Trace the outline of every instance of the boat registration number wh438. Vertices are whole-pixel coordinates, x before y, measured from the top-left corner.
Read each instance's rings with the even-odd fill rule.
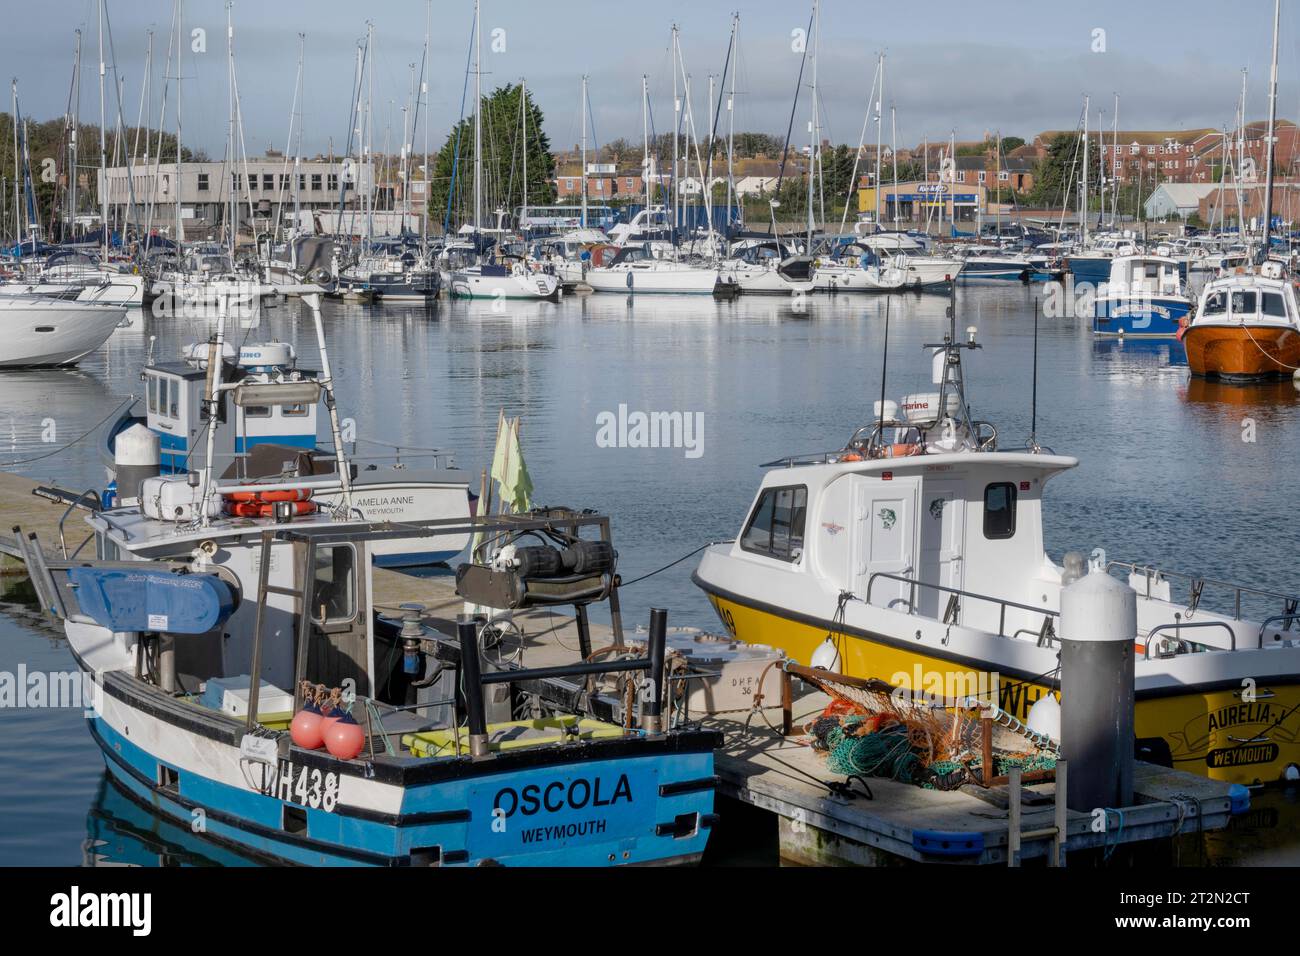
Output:
[[[270,795],[287,802],[332,813],[337,806],[339,790],[339,778],[335,772],[324,772],[317,768],[300,767],[287,760],[280,762],[279,767],[271,782]]]
[[[550,850],[653,834],[653,815],[657,802],[657,769],[628,763],[616,763],[600,766],[557,768],[484,781],[470,788],[471,823],[468,843],[472,856],[488,857]]]

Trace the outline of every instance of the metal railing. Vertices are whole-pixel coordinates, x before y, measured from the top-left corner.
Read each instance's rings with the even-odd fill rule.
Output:
[[[1199,606],[1202,592],[1206,584],[1231,589],[1234,594],[1233,620],[1242,620],[1241,613],[1243,594],[1283,601],[1286,610],[1284,614],[1294,616],[1300,601],[1297,596],[1238,584],[1213,578],[1199,577],[1185,572],[1169,571],[1149,566],[1112,560],[1105,565],[1107,573],[1114,569],[1125,569],[1130,573],[1144,576],[1147,583],[1146,597],[1151,597],[1151,584],[1155,578],[1167,579],[1176,578],[1188,583],[1190,590],[1189,612],[1194,612]]]
[[[1149,629],[1146,634],[1144,646],[1144,659],[1149,660],[1151,647],[1153,638],[1170,631],[1174,631],[1174,640],[1187,649],[1174,652],[1177,654],[1190,652],[1190,642],[1183,639],[1180,632],[1184,629],[1215,627],[1221,628],[1229,634],[1231,650],[1236,651],[1236,633],[1226,622],[1218,621],[1180,622],[1161,624]]]
[[[886,572],[875,572],[869,577],[864,602],[870,604],[873,586],[877,579],[882,578],[909,585],[909,613],[915,612],[915,598],[916,588],[927,588],[940,592],[981,601],[998,605],[1000,610],[998,635],[1005,637],[1006,608],[1013,608],[1050,617],[1059,617],[1059,611],[1046,608],[1027,605],[1005,599],[985,595],[937,584],[932,584],[898,574]]]

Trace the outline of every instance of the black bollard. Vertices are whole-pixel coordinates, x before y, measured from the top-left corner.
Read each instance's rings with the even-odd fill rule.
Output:
[[[485,756],[488,752],[488,745],[480,658],[477,640],[477,627],[473,616],[461,615],[458,619],[457,628],[460,650],[460,664],[463,681],[463,692],[466,705],[470,750],[472,757]]]
[[[644,703],[642,715],[642,728],[651,733],[663,732],[662,720],[664,689],[665,651],[667,620],[667,610],[660,608],[652,608],[651,613],[648,640],[648,646],[650,699]]]

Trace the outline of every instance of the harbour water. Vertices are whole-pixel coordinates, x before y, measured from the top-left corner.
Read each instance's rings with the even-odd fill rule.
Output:
[[[498,412],[523,416],[523,447],[538,503],[596,508],[611,515],[622,575],[629,582],[707,543],[735,535],[767,460],[840,447],[881,396],[882,354],[888,312],[887,398],[929,389],[930,363],[920,346],[941,341],[948,327],[946,296],[757,299],[577,297],[554,303],[439,302],[429,307],[324,305],[342,417],[355,419],[356,435],[422,448],[449,448],[475,477],[489,462]],[[1253,388],[1190,382],[1181,346],[1171,341],[1097,341],[1084,320],[1042,319],[1038,331],[1037,439],[1080,460],[1080,467],[1051,481],[1045,497],[1045,546],[1052,555],[1103,548],[1106,556],[1291,592],[1300,591],[1300,532],[1289,512],[1300,496],[1300,474],[1295,467],[1300,395],[1290,382]],[[103,784],[103,763],[76,710],[0,708],[0,864],[78,863],[86,859],[142,863],[235,862],[220,850],[156,820]],[[207,333],[184,322],[138,316],[76,370],[17,372],[0,375],[0,468],[77,490],[104,485],[97,432],[66,448],[142,385],[138,376],[148,354],[162,361]],[[965,362],[973,415],[996,423],[1002,444],[1020,446],[1031,433],[1035,288],[1009,283],[956,291],[957,330],[974,325],[983,348]],[[1216,864],[1300,862],[1300,811],[1289,793],[1258,794],[1251,816],[1194,848]],[[627,588],[622,599],[626,621],[644,624],[651,606],[668,607],[671,623],[717,628],[709,603],[689,582],[694,558]],[[61,637],[12,606],[0,616],[0,672],[71,669]],[[610,447],[608,424],[655,412],[675,413],[692,426],[677,447]],[[249,342],[278,338],[296,344],[302,365],[316,364],[310,321],[302,304],[292,299],[268,311]],[[11,577],[6,602],[21,602],[25,592]],[[1206,588],[1206,605],[1232,599]]]

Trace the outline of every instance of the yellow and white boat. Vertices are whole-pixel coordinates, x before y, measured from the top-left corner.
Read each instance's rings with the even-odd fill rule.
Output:
[[[971,420],[962,382],[961,352],[976,345],[972,328],[968,343],[949,335],[933,352],[935,392],[877,404],[877,421],[860,429],[842,451],[772,462],[735,542],[709,547],[694,574],[730,633],[742,641],[778,646],[798,661],[941,696],[991,699],[1016,718],[1027,719],[1032,705],[1047,693],[1059,694],[1058,620],[1061,590],[1082,570],[1083,556],[1065,556],[1069,572],[1043,552],[1042,497],[1048,480],[1079,462],[1036,445],[1004,451],[992,425]],[[1096,552],[1091,560],[1123,575],[1138,592],[1135,644],[1136,744],[1140,757],[1228,781],[1250,784],[1300,776],[1300,622],[1296,598],[1117,563]],[[1242,606],[1270,608],[1259,620],[1245,620]],[[1208,608],[1217,589],[1229,612]],[[1173,584],[1186,583],[1187,600],[1175,600]]]

